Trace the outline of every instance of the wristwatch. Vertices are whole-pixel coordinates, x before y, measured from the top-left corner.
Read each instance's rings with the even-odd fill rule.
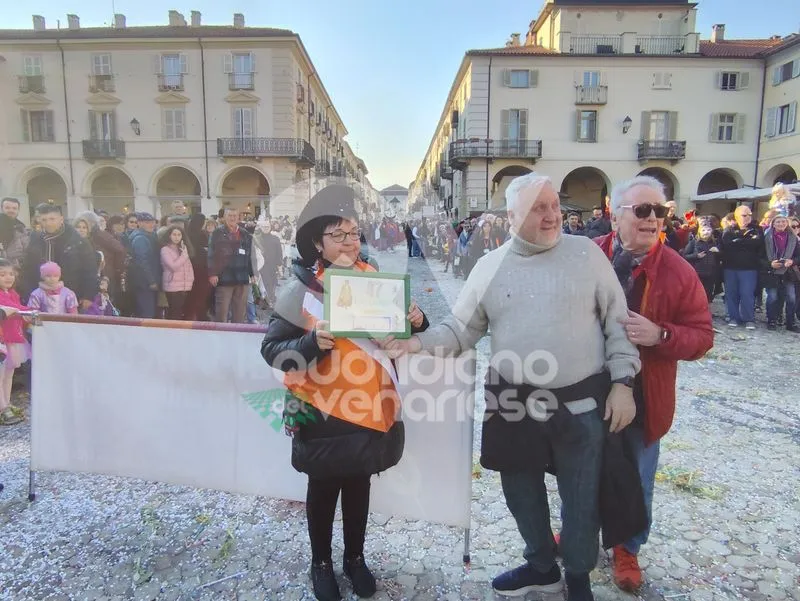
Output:
[[[635,377],[631,376],[627,376],[625,377],[612,380],[612,384],[621,384],[625,386],[630,388],[634,388]]]
[[[667,342],[670,339],[671,335],[669,330],[665,328],[661,327],[660,340],[659,344]]]

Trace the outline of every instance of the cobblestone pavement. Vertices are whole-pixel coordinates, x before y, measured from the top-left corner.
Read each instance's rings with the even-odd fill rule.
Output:
[[[312,599],[307,578],[309,551],[302,504],[107,477],[72,474],[41,474],[36,503],[26,501],[29,427],[24,424],[0,429],[0,480],[7,486],[0,496],[0,600],[287,600]],[[639,598],[696,601],[800,599],[800,429],[799,336],[778,332],[733,330],[721,325],[715,349],[703,360],[680,366],[677,419],[671,433],[663,442],[652,537],[640,556],[649,581]],[[463,536],[458,529],[377,515],[371,516],[365,551],[379,580],[378,600],[482,600],[495,598],[488,583],[495,574],[520,562],[522,542],[502,498],[498,476],[476,466],[473,494],[472,562],[467,570],[461,563]],[[447,314],[462,282],[443,272],[441,262],[411,259],[408,268],[413,278],[415,297],[434,323]],[[617,591],[609,581],[607,559],[603,553],[592,580],[599,601],[634,598]],[[384,271],[405,271],[407,259],[399,246],[396,253],[380,253],[377,257]],[[559,512],[554,480],[548,480],[553,524],[557,529]],[[334,556],[341,556],[341,527],[336,523]],[[487,339],[480,342],[480,369],[485,369]],[[560,600],[563,595],[546,595],[544,601]],[[354,596],[341,578],[343,594]]]

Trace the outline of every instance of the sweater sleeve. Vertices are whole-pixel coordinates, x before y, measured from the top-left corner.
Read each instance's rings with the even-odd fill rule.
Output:
[[[429,328],[424,332],[416,334],[422,345],[422,351],[439,355],[458,355],[473,348],[477,343],[488,331],[489,321],[483,302],[484,293],[487,279],[491,280],[485,272],[487,263],[480,260],[470,274],[452,310],[451,315],[444,320],[442,324]]]
[[[610,262],[599,247],[595,247],[590,254],[594,272],[597,278],[596,301],[598,314],[605,338],[605,365],[611,376],[611,380],[634,376],[640,371],[641,365],[638,349],[629,340],[621,321],[627,317],[627,304],[624,292]]]
[[[29,309],[39,311],[42,309],[41,302],[41,297],[37,292],[38,288],[37,290],[32,291],[29,297],[27,305]]]

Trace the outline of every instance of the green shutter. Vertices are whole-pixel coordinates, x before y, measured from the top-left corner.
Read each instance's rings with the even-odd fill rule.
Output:
[[[648,140],[650,133],[650,111],[642,111],[641,116],[641,129],[639,138],[642,140]]]
[[[678,112],[670,111],[668,118],[669,140],[673,141],[677,139]]]

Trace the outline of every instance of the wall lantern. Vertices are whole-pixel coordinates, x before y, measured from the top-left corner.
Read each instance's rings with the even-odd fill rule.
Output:
[[[622,130],[623,134],[627,134],[630,129],[632,125],[632,121],[630,117],[626,116],[622,123]]]
[[[130,122],[130,124],[135,135],[139,136],[141,132],[140,124],[138,120],[134,117]]]

